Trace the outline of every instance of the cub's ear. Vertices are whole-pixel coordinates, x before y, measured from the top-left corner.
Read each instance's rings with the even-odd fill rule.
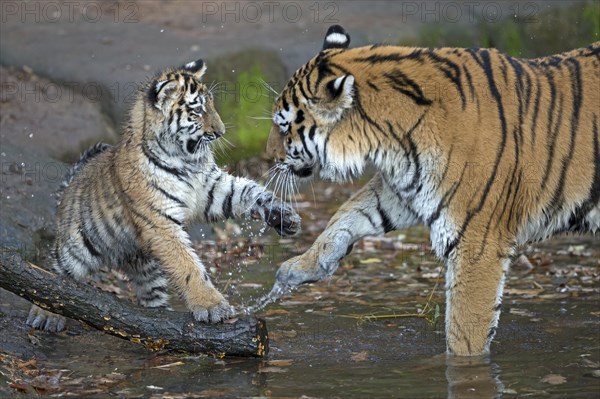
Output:
[[[184,67],[187,70],[193,73],[196,78],[201,79],[202,77],[205,73],[207,68],[206,65],[202,59],[201,59],[187,63]]]
[[[335,104],[337,108],[347,109],[351,107],[353,102],[354,88],[355,79],[353,75],[345,75],[329,81],[326,86],[330,101]]]
[[[176,91],[179,85],[178,81],[168,80],[155,80],[151,85],[149,89],[149,99],[152,104],[158,109],[164,111],[169,107],[170,103],[174,101],[173,95]]]
[[[350,43],[350,37],[348,33],[339,25],[332,25],[328,30],[325,37],[322,50],[325,50],[333,48],[348,48]]]

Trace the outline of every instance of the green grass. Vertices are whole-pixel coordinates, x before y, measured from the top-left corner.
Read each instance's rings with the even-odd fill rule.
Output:
[[[271,125],[270,120],[259,118],[269,118],[275,96],[263,83],[266,82],[279,92],[288,77],[288,72],[277,54],[269,51],[254,49],[232,54],[218,59],[207,62],[209,68],[205,82],[213,82],[218,85],[215,91],[216,107],[223,121],[227,127],[225,138],[235,146],[225,151],[217,151],[217,160],[220,164],[231,163],[263,154]]]
[[[224,120],[232,125],[226,137],[236,146],[232,154],[228,154],[232,159],[236,160],[259,154],[264,151],[265,146],[271,124],[269,120],[255,118],[265,118],[272,105],[272,98],[269,94],[267,89],[261,82],[267,80],[259,66],[255,64],[245,71],[240,72],[235,82],[236,95],[221,95],[217,102],[217,107]]]

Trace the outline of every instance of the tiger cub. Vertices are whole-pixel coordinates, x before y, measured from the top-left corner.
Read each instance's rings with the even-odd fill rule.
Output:
[[[207,68],[201,59],[179,68],[166,70],[150,81],[137,95],[121,140],[114,146],[99,144],[88,150],[68,174],[64,190],[58,204],[56,237],[51,256],[52,267],[60,274],[81,280],[104,265],[121,268],[130,278],[140,304],[149,307],[166,307],[168,302],[167,283],[172,282],[196,320],[215,323],[231,316],[234,310],[220,292],[216,290],[198,256],[192,248],[185,225],[194,220],[209,222],[233,217],[260,218],[282,235],[294,235],[300,227],[300,218],[288,204],[282,202],[256,182],[227,174],[216,165],[209,143],[224,135],[225,128],[214,106],[211,91],[200,81]],[[60,332],[64,327],[64,318],[32,306],[27,322],[31,327]]]
[[[366,235],[378,235],[420,224],[429,227],[433,251],[446,262],[446,335],[448,351],[456,355],[477,355],[488,352],[498,324],[504,284],[510,263],[518,246],[563,232],[598,232],[600,228],[600,42],[565,53],[534,59],[513,58],[494,49],[418,48],[379,45],[349,48],[350,37],[341,26],[333,26],[327,33],[321,53],[297,70],[277,100],[267,151],[280,162],[279,169],[301,177],[317,174],[333,181],[361,174],[369,164],[377,171],[375,177],[340,208],[308,252],[284,263],[278,271],[273,296],[285,288],[332,275],[352,244]]]

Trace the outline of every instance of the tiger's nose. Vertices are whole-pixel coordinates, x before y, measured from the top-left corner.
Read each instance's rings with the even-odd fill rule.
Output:
[[[224,135],[224,132],[222,131],[213,131],[212,134],[217,138],[218,138]]]

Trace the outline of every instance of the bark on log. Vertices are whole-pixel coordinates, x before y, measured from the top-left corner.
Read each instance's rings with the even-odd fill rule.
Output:
[[[159,309],[144,308],[119,299],[112,294],[78,282],[68,278],[63,278],[23,260],[18,254],[5,252],[0,255],[0,287],[19,295],[41,307],[58,314],[81,321],[103,332],[140,344],[153,351],[166,350],[193,353],[204,353],[219,357],[228,356],[248,356],[261,357],[268,354],[268,335],[265,321],[252,316],[217,324],[206,324],[195,321],[190,314]]]

